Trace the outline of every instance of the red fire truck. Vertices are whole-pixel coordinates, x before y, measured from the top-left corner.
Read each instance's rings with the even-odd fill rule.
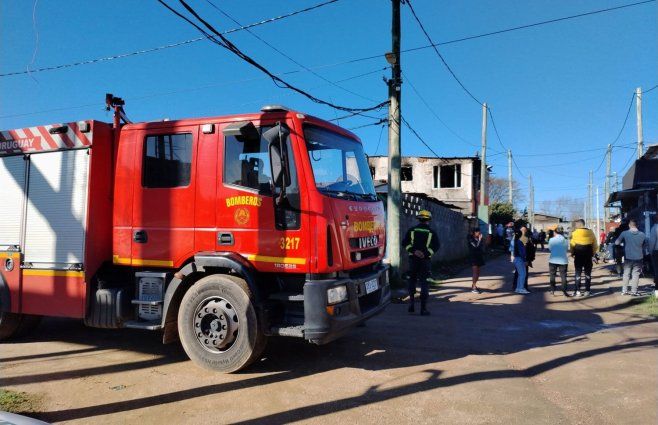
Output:
[[[327,343],[384,309],[391,299],[386,266],[381,262],[384,255],[384,208],[375,193],[366,157],[357,136],[329,122],[278,106],[265,107],[258,113],[207,118],[137,123],[126,121],[121,99],[108,95],[108,105],[115,108],[114,124],[91,120],[2,131],[0,137],[0,339],[15,337],[33,329],[42,315],[81,318],[87,326],[102,328],[133,328],[163,331],[163,343],[180,341],[188,356],[200,366],[229,373],[243,368],[259,357],[269,336],[297,336],[316,344]]]

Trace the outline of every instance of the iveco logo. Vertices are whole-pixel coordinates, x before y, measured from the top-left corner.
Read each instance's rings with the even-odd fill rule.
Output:
[[[351,212],[369,212],[374,213],[379,211],[379,208],[376,206],[349,206],[348,209]]]

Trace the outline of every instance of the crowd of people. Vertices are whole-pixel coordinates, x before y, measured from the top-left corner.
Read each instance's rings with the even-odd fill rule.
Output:
[[[548,267],[551,294],[556,295],[556,283],[558,275],[561,282],[561,294],[568,297],[573,296],[585,297],[591,294],[592,273],[593,263],[598,263],[600,254],[605,253],[604,258],[615,259],[615,271],[621,280],[621,295],[639,296],[638,288],[640,276],[646,268],[653,270],[655,288],[658,289],[658,253],[658,219],[651,229],[650,234],[646,235],[638,229],[636,220],[625,220],[615,229],[608,234],[602,232],[598,237],[585,224],[583,219],[573,222],[573,230],[569,238],[566,237],[564,228],[560,226],[546,233],[529,230],[523,226],[515,230],[511,225],[503,233],[497,227],[497,237],[506,239],[502,243],[508,247],[515,272],[513,283],[514,292],[522,294],[530,293],[527,285],[528,273],[535,258],[535,253],[538,245],[543,251],[546,241],[548,245],[549,255]],[[569,285],[568,274],[569,256],[573,257],[574,273],[573,293],[568,291]],[[643,266],[650,264],[648,268]]]
[[[588,229],[582,219],[574,221],[570,236],[561,225],[546,231],[529,230],[526,226],[515,226],[513,222],[505,226],[499,224],[495,226],[494,242],[509,250],[511,261],[514,266],[513,291],[520,294],[530,294],[528,283],[529,269],[533,267],[538,246],[542,252],[547,244],[549,253],[548,266],[550,290],[553,295],[561,294],[566,297],[588,297],[591,293],[593,263],[598,261],[602,252],[604,258],[614,259],[616,273],[622,281],[621,295],[639,296],[638,285],[647,257],[652,265],[655,289],[658,289],[658,217],[654,217],[655,222],[648,236],[640,231],[635,220],[625,220],[615,229],[607,234],[603,232],[597,237],[592,230]],[[438,237],[429,224],[432,217],[429,211],[423,210],[418,213],[419,224],[408,231],[403,239],[403,245],[409,256],[408,288],[410,301],[409,312],[414,313],[416,288],[420,285],[420,315],[429,315],[426,305],[429,291],[427,280],[431,272],[431,258],[438,250],[440,245]],[[477,285],[481,268],[485,263],[485,241],[479,227],[469,231],[467,240],[472,268],[471,292],[482,293]],[[573,291],[569,291],[569,256],[573,257],[574,271]],[[561,283],[560,291],[556,292],[558,275]]]

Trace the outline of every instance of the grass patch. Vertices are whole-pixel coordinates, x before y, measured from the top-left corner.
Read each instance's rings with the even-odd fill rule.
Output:
[[[642,313],[647,314],[653,317],[658,318],[658,300],[655,295],[651,295],[651,296],[637,301],[636,309],[642,312]]]
[[[41,398],[24,392],[19,392],[2,389],[0,389],[0,410],[18,414],[28,414],[37,412],[40,405]]]

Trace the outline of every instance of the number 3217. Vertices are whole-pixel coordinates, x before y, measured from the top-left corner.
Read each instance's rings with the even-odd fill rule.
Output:
[[[281,249],[290,250],[295,250],[299,248],[300,238],[298,237],[281,237],[280,240],[280,247]]]

